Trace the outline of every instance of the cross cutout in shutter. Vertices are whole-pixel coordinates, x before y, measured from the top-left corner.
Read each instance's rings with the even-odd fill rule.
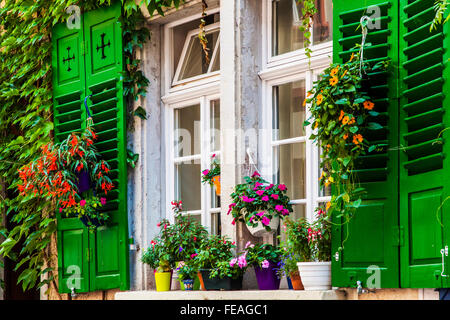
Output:
[[[110,42],[109,39],[107,44],[105,44],[105,39],[104,39],[106,35],[107,34],[103,33],[101,35],[101,46],[98,46],[97,44],[97,53],[101,48],[102,52],[102,57],[100,58],[105,59],[106,57],[105,53],[104,51],[105,47],[109,47],[110,46]]]
[[[70,66],[70,60],[75,60],[75,55],[73,54],[71,58],[70,55],[70,51],[71,47],[69,47],[71,46],[67,47],[68,54],[67,58],[63,58],[63,63],[68,63],[68,67],[67,71],[70,72],[72,70]]]

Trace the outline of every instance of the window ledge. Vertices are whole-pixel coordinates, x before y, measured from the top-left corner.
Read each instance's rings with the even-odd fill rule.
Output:
[[[345,292],[338,290],[312,291],[296,290],[250,290],[228,291],[179,291],[168,291],[164,292],[150,291],[129,291],[116,293],[115,298],[117,300],[345,300],[346,296]]]

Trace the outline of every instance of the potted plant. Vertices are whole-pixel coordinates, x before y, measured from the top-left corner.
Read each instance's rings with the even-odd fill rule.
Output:
[[[231,195],[232,202],[229,206],[228,214],[231,212],[234,218],[232,222],[234,225],[238,221],[244,222],[252,235],[257,237],[262,235],[267,232],[274,232],[277,228],[279,224],[279,220],[288,216],[293,210],[291,204],[289,204],[290,198],[286,195],[287,187],[283,184],[270,184],[261,177],[258,172],[254,172],[251,177],[244,177],[245,183],[237,185]]]
[[[220,163],[215,154],[213,154],[212,157],[211,169],[206,169],[202,171],[202,183],[208,183],[212,186],[213,184],[215,187],[215,191],[217,196],[220,196],[221,192],[220,175]]]
[[[59,143],[50,143],[41,147],[39,156],[33,161],[19,169],[20,182],[17,187],[22,194],[41,198],[45,201],[54,201],[60,213],[75,213],[89,228],[96,228],[96,218],[100,225],[109,217],[101,212],[102,202],[106,202],[107,194],[114,186],[109,176],[110,168],[107,162],[100,159],[100,155],[94,145],[97,136],[92,127],[92,119],[88,119],[86,127],[82,133],[72,132],[66,139]],[[91,188],[94,195],[86,195],[85,191]]]
[[[298,262],[297,264],[299,271],[305,290],[327,290],[331,289],[331,227],[330,218],[326,211],[321,206],[316,210],[317,214],[317,217],[315,221],[310,224],[303,236],[306,236],[308,240],[309,254],[305,262]]]
[[[243,264],[243,258],[241,258],[241,263],[236,265],[233,261],[234,257],[233,252],[235,249],[235,243],[225,238],[218,235],[210,235],[208,239],[204,240],[201,247],[195,255],[194,260],[196,266],[200,272],[202,281],[206,290],[239,290],[242,286],[242,276],[248,263]]]
[[[253,265],[259,289],[262,290],[278,290],[280,285],[279,268],[282,255],[282,251],[279,247],[269,244],[252,244],[248,242],[245,247],[248,261]]]
[[[155,279],[156,289],[158,291],[168,291],[171,289],[172,271],[171,265],[173,261],[172,257],[167,253],[164,239],[158,236],[151,241],[151,245],[144,253],[141,259],[142,262],[148,264],[153,270]]]
[[[182,290],[190,291],[194,290],[194,279],[197,278],[197,270],[194,265],[193,260],[187,260],[189,261],[184,261],[179,263],[179,265],[176,269],[179,279],[183,282],[183,286]]]

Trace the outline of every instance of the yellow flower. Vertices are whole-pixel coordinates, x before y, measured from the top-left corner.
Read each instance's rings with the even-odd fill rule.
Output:
[[[323,102],[323,95],[321,94],[320,93],[317,97],[316,104],[319,105]]]
[[[339,79],[335,76],[333,77],[329,80],[330,85],[335,86],[339,81]]]
[[[319,123],[319,121],[316,121],[315,124],[314,129],[316,129],[318,127]]]
[[[338,72],[339,70],[339,66],[335,67],[335,68],[331,70],[330,74],[331,76],[335,76]]]
[[[348,116],[344,116],[342,120],[342,123],[345,125],[349,122],[350,118]]]

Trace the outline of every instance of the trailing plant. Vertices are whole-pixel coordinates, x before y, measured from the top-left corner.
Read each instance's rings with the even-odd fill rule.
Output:
[[[450,20],[450,15],[447,13],[446,17],[444,17],[445,13],[450,6],[450,0],[435,0],[434,8],[435,12],[435,16],[430,27],[430,31],[437,28],[438,25],[443,24]]]
[[[55,241],[56,221],[55,214],[57,207],[55,202],[44,201],[41,197],[25,196],[15,190],[20,181],[18,169],[33,160],[43,146],[53,141],[52,96],[52,78],[51,59],[52,53],[51,36],[52,28],[56,23],[66,22],[71,13],[66,12],[66,8],[71,5],[78,5],[82,11],[92,10],[110,4],[109,0],[60,1],[46,0],[29,3],[6,0],[0,4],[0,80],[0,160],[0,185],[1,191],[0,212],[4,212],[15,225],[11,230],[0,230],[6,236],[0,247],[0,255],[7,256],[15,261],[16,265],[23,268],[18,280],[24,290],[48,284],[58,291],[54,273],[55,265],[50,249],[50,243]],[[178,0],[168,1],[153,0],[137,1],[122,1],[124,16],[129,17],[139,11],[139,5],[144,4],[161,12],[163,6],[171,7],[180,4]],[[134,73],[139,77],[129,83],[139,84],[136,92],[144,93],[143,85],[145,81],[139,73]],[[139,32],[128,38],[139,44],[141,36]],[[17,243],[23,243],[22,247],[15,254]],[[124,42],[126,48],[130,48],[126,38]],[[124,26],[124,32],[130,35],[129,30]]]
[[[216,176],[220,176],[220,162],[217,158],[215,154],[213,154],[211,158],[212,158],[211,169],[206,169],[202,171],[202,183],[208,183],[213,186],[213,178]]]
[[[254,172],[251,177],[244,177],[245,183],[237,185],[231,195],[232,202],[229,206],[228,214],[232,213],[233,218],[232,225],[237,221],[241,221],[245,223],[249,226],[256,227],[260,222],[268,232],[272,230],[269,226],[271,220],[275,217],[282,219],[288,216],[293,211],[292,206],[289,202],[290,200],[287,194],[287,187],[283,184],[270,184],[261,177],[258,172]]]
[[[302,3],[302,16],[300,29],[303,33],[304,39],[305,55],[311,60],[312,49],[310,48],[311,44],[311,29],[313,22],[314,16],[317,12],[317,9],[315,5],[316,0],[297,0],[297,3]]]
[[[205,65],[209,65],[210,61],[209,54],[210,49],[207,47],[208,43],[205,30],[206,22],[205,18],[207,14],[206,10],[208,6],[207,5],[206,0],[202,0],[202,15],[201,22],[199,26],[199,32],[198,36],[205,58]]]
[[[331,186],[334,188],[331,200],[326,207],[326,211],[335,213],[337,218],[341,218],[347,223],[361,203],[361,196],[365,189],[357,186],[356,178],[353,172],[357,158],[368,153],[380,151],[385,148],[386,144],[371,144],[365,137],[368,131],[383,129],[381,125],[374,121],[379,114],[374,103],[369,95],[370,85],[366,80],[368,73],[381,70],[387,68],[388,62],[384,61],[376,64],[372,67],[367,63],[359,61],[359,56],[352,55],[348,62],[340,64],[332,64],[320,75],[320,79],[314,83],[314,87],[307,95],[304,105],[308,102],[311,116],[303,125],[312,125],[313,132],[309,138],[322,147],[320,188]]]

